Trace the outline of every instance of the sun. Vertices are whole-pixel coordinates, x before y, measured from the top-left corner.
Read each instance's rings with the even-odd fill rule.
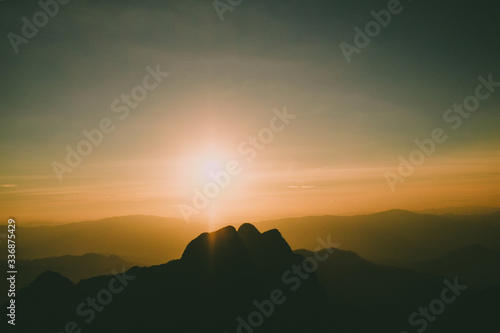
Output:
[[[220,222],[223,217],[232,213],[235,200],[240,197],[242,189],[240,173],[243,169],[235,147],[222,141],[208,141],[198,145],[191,145],[189,150],[182,157],[182,161],[179,165],[177,181],[179,191],[181,213],[185,219],[197,222],[207,222],[212,226]]]
[[[211,174],[219,172],[223,169],[228,160],[228,154],[221,149],[213,147],[209,147],[200,151],[193,156],[192,169],[192,177],[199,181],[208,181]]]
[[[193,188],[202,188],[208,183],[213,181],[213,175],[225,170],[227,164],[231,159],[231,149],[228,149],[228,146],[217,142],[209,141],[211,142],[206,142],[196,147],[191,147],[190,151],[185,152],[179,160],[178,171],[178,175],[177,179],[179,186],[187,192],[191,193]]]

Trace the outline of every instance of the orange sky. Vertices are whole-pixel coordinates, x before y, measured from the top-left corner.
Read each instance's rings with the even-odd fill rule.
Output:
[[[499,49],[491,46],[497,39],[495,20],[470,20],[459,24],[468,34],[456,33],[456,16],[429,17],[426,7],[417,5],[382,33],[348,63],[338,44],[353,39],[353,27],[367,20],[372,4],[366,3],[363,8],[351,3],[323,2],[321,6],[304,8],[296,4],[279,11],[267,2],[247,3],[221,22],[209,2],[186,1],[128,5],[110,1],[97,10],[79,2],[72,3],[32,40],[14,53],[7,39],[1,44],[2,121],[0,125],[0,209],[3,221],[13,216],[21,221],[68,222],[122,215],[143,214],[226,222],[309,215],[370,213],[395,208],[414,210],[445,207],[482,206],[500,207],[500,137],[498,133],[500,97]],[[428,140],[436,128],[441,128],[448,140],[436,144],[433,150],[405,181],[389,187],[385,174],[397,175],[400,155],[407,160],[416,148],[415,140]],[[18,31],[19,20],[31,7],[12,2],[4,23],[13,31]],[[223,190],[212,187],[210,173],[221,173],[232,160],[235,173]],[[206,186],[218,194],[198,204],[202,209],[194,207],[195,189],[203,191]],[[475,111],[454,110],[455,105],[474,101],[482,95]],[[457,4],[456,11],[468,16],[468,9]],[[68,158],[68,149],[83,156]]]

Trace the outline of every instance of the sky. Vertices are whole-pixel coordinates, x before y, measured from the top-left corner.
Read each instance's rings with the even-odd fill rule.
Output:
[[[465,2],[420,0],[416,1],[247,0],[226,2],[198,1],[115,1],[85,0],[63,3],[45,2],[51,15],[37,14],[43,9],[37,1],[4,1],[0,3],[1,104],[0,141],[0,209],[3,221],[13,217],[21,221],[69,222],[124,215],[143,214],[183,218],[187,221],[249,221],[294,216],[363,214],[396,208],[414,210],[445,207],[480,206],[500,207],[500,137],[498,133],[500,97],[500,83],[498,5],[490,1]],[[467,100],[475,111],[448,111]],[[427,144],[427,152],[417,146],[415,139]],[[384,23],[374,25],[374,11]],[[34,20],[39,23],[38,31],[29,30]],[[357,26],[365,35],[355,39]],[[93,133],[93,144],[82,132]]]

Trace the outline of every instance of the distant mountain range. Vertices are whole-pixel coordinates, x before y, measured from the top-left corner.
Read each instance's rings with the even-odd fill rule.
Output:
[[[427,214],[421,214],[400,210],[393,210],[375,214],[354,216],[326,216],[291,218],[253,223],[263,230],[276,228],[280,231],[294,249],[305,249],[314,250],[317,245],[316,238],[320,235],[329,235],[345,249],[353,251],[370,261],[389,264],[399,264],[414,261],[432,260],[459,248],[473,244],[478,244],[496,251],[500,251],[500,213],[468,216],[442,216]],[[150,216],[126,216],[57,226],[28,228],[18,227],[16,232],[18,236],[17,254],[19,259],[31,259],[72,255],[80,256],[88,253],[115,254],[129,261],[151,264],[160,264],[180,257],[186,243],[208,229],[207,225],[186,223],[180,220]],[[235,227],[242,225],[236,222]]]
[[[476,206],[467,206],[463,207],[450,207],[429,209],[416,211],[418,213],[426,214],[445,215],[473,215],[492,214],[500,212],[500,207]]]
[[[56,272],[44,272],[29,286],[17,293],[17,319],[15,332],[91,332],[128,332],[253,333],[272,332],[313,333],[340,332],[351,333],[374,332],[415,332],[425,326],[425,331],[431,333],[499,332],[498,315],[500,311],[500,281],[491,280],[480,287],[471,284],[465,279],[482,274],[467,275],[467,266],[475,262],[467,261],[460,265],[459,259],[480,261],[470,269],[481,269],[491,273],[497,269],[487,266],[496,262],[496,252],[474,245],[457,250],[442,258],[419,264],[418,270],[430,270],[430,273],[372,263],[353,252],[329,247],[318,251],[298,250],[294,252],[276,228],[261,234],[252,224],[244,224],[237,230],[230,225],[215,232],[201,234],[187,245],[180,259],[156,266],[114,271],[110,274],[83,280],[76,284]],[[432,320],[423,321],[422,308],[432,308]],[[445,308],[436,310],[436,302],[444,296],[448,298]],[[434,271],[440,264],[447,276],[441,276]],[[7,332],[8,324],[3,320],[0,326],[2,332]],[[327,235],[318,235],[325,240]]]
[[[317,243],[316,238],[320,235],[330,235],[335,242],[342,244],[342,249],[350,250],[371,261],[381,263],[398,265],[406,262],[431,260],[457,249],[473,244],[478,244],[500,252],[500,213],[484,215],[464,216],[441,216],[426,214],[419,214],[402,210],[392,210],[375,214],[354,216],[330,216],[293,218],[255,223],[261,229],[278,228],[293,249],[303,248],[313,250]]]
[[[109,218],[101,220],[76,223],[54,226],[45,226],[29,228],[17,226],[16,232],[17,244],[17,259],[35,259],[68,255],[81,256],[89,253],[106,254],[115,254],[129,261],[153,264],[164,263],[181,255],[186,243],[207,229],[206,225],[188,224],[181,220],[151,216],[126,216]]]

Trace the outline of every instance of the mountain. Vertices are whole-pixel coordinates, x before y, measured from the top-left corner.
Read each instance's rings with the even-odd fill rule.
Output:
[[[467,206],[463,207],[451,207],[439,208],[429,209],[417,211],[419,213],[427,214],[442,215],[473,215],[488,214],[492,214],[500,212],[500,207],[476,206]]]
[[[123,259],[114,255],[105,256],[96,254],[87,254],[82,256],[67,256],[48,258],[29,260],[17,260],[16,264],[20,272],[16,281],[16,286],[19,290],[26,287],[31,283],[41,274],[46,271],[52,271],[60,274],[66,277],[74,283],[84,279],[100,275],[105,275],[110,273],[112,269],[118,270],[123,268],[128,269],[138,264]],[[7,272],[7,261],[0,261],[0,266]],[[6,299],[7,295],[1,294],[0,299],[2,302]],[[7,286],[7,281],[2,281],[3,286]]]
[[[45,272],[16,296],[17,312],[16,332],[43,332],[82,331],[98,333],[103,332],[254,332],[329,332],[329,307],[326,294],[314,273],[309,273],[303,278],[298,277],[292,268],[302,266],[304,258],[293,252],[277,230],[260,233],[253,225],[245,224],[237,230],[231,226],[209,233],[203,233],[190,242],[185,249],[180,259],[163,264],[146,268],[135,267],[129,270],[83,280],[76,284],[54,272]],[[3,321],[0,326],[6,326]]]
[[[330,235],[345,249],[350,250],[373,262],[395,264],[429,260],[442,256],[458,248],[476,243],[500,252],[500,213],[468,216],[441,216],[415,213],[401,210],[393,210],[375,214],[354,216],[326,216],[291,218],[253,223],[262,230],[278,229],[283,235],[293,249],[303,249],[315,250],[317,246],[317,237]],[[115,254],[128,260],[148,264],[159,264],[180,257],[186,243],[204,231],[209,230],[208,226],[200,224],[188,224],[181,220],[149,216],[127,216],[56,226],[31,228],[19,227],[16,231],[18,238],[23,240],[17,246],[17,259],[31,259],[69,255],[83,255],[87,253]],[[234,227],[239,227],[242,223],[235,223]]]
[[[497,319],[500,312],[500,284],[483,289],[476,288],[468,284],[461,275],[454,275],[449,278],[400,268],[375,264],[350,251],[335,249],[324,261],[318,261],[318,268],[315,272],[328,295],[334,320],[331,332],[412,332],[420,331],[441,333],[452,332],[498,332],[499,325]],[[467,286],[465,290],[457,292],[458,296],[450,304],[442,300],[443,295],[450,293],[449,285],[456,283]],[[293,251],[307,258],[316,257],[326,257],[328,249],[317,252],[305,250]],[[444,311],[436,311],[434,306],[440,302],[445,305]],[[432,321],[423,321],[426,307]],[[414,320],[410,321],[412,315]]]
[[[67,255],[81,256],[88,253],[109,254],[114,254],[131,261],[152,264],[162,263],[180,256],[186,243],[208,228],[204,225],[198,224],[188,224],[181,220],[151,216],[123,216],[94,221],[90,221],[54,226],[45,226],[29,228],[17,226],[16,236],[19,240],[17,247],[17,259],[34,259]]]
[[[317,247],[317,237],[331,235],[334,242],[341,244],[343,249],[350,250],[371,261],[381,263],[397,265],[411,261],[430,260],[461,247],[477,243],[500,252],[500,213],[465,217],[452,217],[421,214],[400,210],[392,210],[375,214],[354,216],[328,216],[293,218],[259,222],[254,225],[262,229],[277,228],[293,249],[303,248],[313,250]]]
[[[307,332],[319,333],[334,332],[356,333],[424,330],[429,333],[497,332],[500,309],[500,286],[493,285],[483,289],[465,284],[462,276],[446,277],[373,263],[350,251],[327,247],[318,251],[298,250],[294,252],[278,230],[274,229],[261,233],[252,224],[243,224],[237,231],[232,225],[210,233],[203,233],[188,243],[180,258],[167,263],[150,267],[134,267],[128,270],[113,270],[111,275],[104,275],[82,280],[75,284],[57,272],[45,271],[26,288],[16,294],[16,332],[156,332],[224,332],[228,333]],[[464,257],[469,253],[474,253],[471,257],[491,255],[491,251],[477,245],[451,252],[444,261]],[[4,320],[0,325],[2,332],[12,328]]]
[[[366,260],[353,252],[336,249],[324,262],[320,262],[317,272],[320,281],[325,287],[332,302],[340,304],[353,304],[371,307],[377,304],[395,304],[403,297],[417,302],[427,295],[436,285],[440,286],[443,278],[395,267],[379,265]],[[313,257],[315,252],[304,250],[293,251],[305,257]],[[319,252],[324,254],[326,249]]]
[[[481,288],[492,286],[500,286],[500,252],[492,250],[478,244],[474,244],[453,251],[441,257],[432,260],[409,263],[403,266],[420,272],[425,273],[448,277],[459,276],[466,282],[471,285]]]
[[[325,287],[335,318],[335,332],[398,332],[408,325],[408,316],[423,304],[427,303],[438,295],[443,286],[442,278],[419,273],[409,270],[375,264],[362,258],[354,252],[337,249],[324,261],[320,261],[316,272],[321,284]],[[305,257],[314,257],[317,253],[306,250],[293,251]],[[321,250],[318,254],[323,257],[327,250]]]

